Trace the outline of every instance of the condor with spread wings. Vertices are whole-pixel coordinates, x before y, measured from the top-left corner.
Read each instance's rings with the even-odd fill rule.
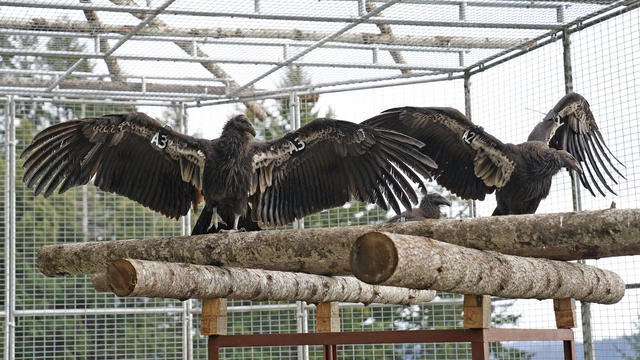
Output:
[[[390,129],[401,133],[408,134],[425,143],[421,151],[435,160],[439,167],[435,172],[437,182],[464,199],[484,199],[485,195],[496,191],[497,206],[492,215],[535,213],[540,201],[549,194],[552,177],[563,167],[577,171],[583,186],[595,196],[594,188],[604,196],[603,188],[615,194],[607,183],[608,179],[617,184],[614,172],[624,178],[614,164],[614,160],[621,165],[606,145],[587,102],[580,94],[570,93],[562,98],[534,129],[526,142],[517,145],[504,143],[484,131],[454,108],[427,108],[407,107],[391,109],[362,123],[371,126]]]
[[[103,190],[123,195],[167,216],[177,218],[204,199],[205,207],[194,229],[193,233],[205,233],[210,225],[210,218],[215,223],[217,210],[233,216],[235,230],[238,226],[239,217],[245,214],[249,203],[253,220],[266,225],[283,225],[306,215],[343,204],[353,197],[358,200],[375,203],[386,209],[388,203],[399,214],[401,204],[408,208],[418,199],[407,178],[421,184],[420,175],[428,178],[436,163],[418,150],[425,144],[408,136],[391,131],[330,119],[316,119],[298,130],[273,141],[261,142],[252,140],[256,133],[250,121],[243,115],[235,116],[225,124],[220,138],[212,140],[199,139],[178,133],[142,113],[125,113],[65,122],[49,127],[38,134],[20,156],[26,156],[24,180],[29,187],[35,187],[35,194],[51,195],[58,187],[60,194],[74,186],[86,184],[93,176],[95,185]]]

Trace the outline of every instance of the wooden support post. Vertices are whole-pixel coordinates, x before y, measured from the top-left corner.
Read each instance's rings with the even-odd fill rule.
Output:
[[[553,300],[556,321],[556,325],[558,329],[570,329],[576,327],[575,312],[575,301],[570,298]]]
[[[463,308],[463,327],[466,329],[482,329],[491,327],[491,298],[487,295],[464,295]]]
[[[201,335],[227,335],[227,299],[221,298],[214,298],[212,299],[203,299],[202,302],[201,331]]]
[[[320,333],[323,332],[340,332],[339,306],[339,302],[328,302],[326,303],[321,303],[316,306],[316,332]]]
[[[316,304],[316,332],[320,333],[329,332],[340,332],[339,306],[339,302],[328,302],[324,303]],[[327,344],[323,346],[323,360],[337,360],[337,344]]]

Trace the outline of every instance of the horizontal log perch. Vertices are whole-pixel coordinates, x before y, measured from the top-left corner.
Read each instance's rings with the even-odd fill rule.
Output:
[[[532,43],[531,39],[525,38],[472,37],[458,36],[423,36],[415,34],[404,35],[379,34],[364,32],[349,32],[334,37],[331,41],[344,43],[361,44],[408,45],[454,48],[492,48],[505,49],[520,45],[525,46]],[[316,31],[310,31],[302,29],[244,28],[222,28],[218,27],[210,28],[177,28],[148,26],[138,30],[135,36],[161,36],[198,37],[202,39],[251,38],[319,41],[332,34],[330,32]],[[83,21],[74,21],[67,19],[50,21],[43,18],[35,18],[28,21],[8,19],[0,23],[0,28],[7,29],[17,29],[37,31],[67,32],[95,34],[96,30],[91,24]],[[102,24],[100,34],[127,34],[131,32],[131,27],[111,24]]]
[[[91,274],[105,271],[111,261],[121,258],[128,258],[209,265],[257,268],[273,270],[304,272],[327,275],[341,275],[350,274],[349,255],[353,244],[359,236],[371,231],[381,231],[431,237],[439,240],[464,246],[516,255],[568,260],[640,254],[640,209],[612,209],[571,213],[503,216],[467,219],[427,220],[423,221],[348,227],[295,230],[282,230],[160,238],[121,240],[50,245],[41,247],[38,252],[38,267],[42,273],[48,276]]]
[[[379,232],[371,232],[360,237],[356,242],[351,254],[351,267],[355,276],[362,281],[373,284],[407,287],[417,289],[428,289],[474,295],[489,295],[512,298],[560,299],[573,298],[578,300],[606,304],[616,303],[624,296],[625,284],[616,273],[584,264],[507,255],[492,251],[485,251],[463,247],[423,237]]]
[[[130,259],[120,259],[111,263],[107,272],[108,281],[114,293],[120,296],[127,296],[173,298],[183,300],[191,298],[223,298],[259,301],[267,300],[304,301],[312,303],[335,302],[344,302],[381,303],[406,305],[431,301],[435,296],[435,291],[427,290],[416,290],[397,287],[369,285],[360,281],[353,277],[332,277],[300,273],[241,268],[208,266],[178,263],[160,262]]]

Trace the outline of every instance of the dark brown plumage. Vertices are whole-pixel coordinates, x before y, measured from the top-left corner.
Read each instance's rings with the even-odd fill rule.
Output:
[[[572,93],[562,98],[545,118],[534,129],[526,142],[516,145],[503,143],[474,124],[457,110],[450,108],[427,108],[407,107],[391,109],[362,123],[371,126],[385,128],[409,135],[425,143],[421,151],[435,160],[438,165],[436,172],[436,181],[463,199],[484,199],[485,195],[496,191],[497,206],[493,215],[534,213],[540,203],[549,193],[552,177],[564,167],[577,171],[584,187],[595,195],[592,186],[605,196],[599,184],[613,193],[603,173],[614,182],[613,170],[622,176],[612,161],[615,157],[605,145],[587,101],[580,94]],[[589,178],[581,171],[584,166]]]
[[[43,191],[47,197],[60,185],[59,192],[86,183],[95,175],[95,185],[101,189],[123,195],[167,216],[176,218],[187,213],[189,208],[204,200],[205,206],[194,228],[193,233],[205,233],[218,212],[236,230],[241,216],[251,207],[251,220],[264,225],[283,225],[303,216],[328,208],[342,205],[353,197],[358,200],[375,203],[386,209],[388,203],[399,214],[400,204],[408,207],[418,199],[405,175],[422,186],[419,175],[428,178],[436,163],[419,151],[422,143],[408,136],[391,131],[330,119],[318,119],[278,139],[266,142],[254,141],[255,129],[244,115],[236,116],[226,123],[220,138],[212,140],[198,139],[175,132],[142,113],[127,113],[70,121],[52,126],[37,134],[21,156],[26,156],[24,180],[29,187],[35,186],[35,195]]]
[[[427,193],[422,199],[418,207],[401,213],[401,214],[394,216],[387,221],[389,223],[396,222],[419,221],[426,219],[439,219],[441,215],[440,206],[444,205],[451,206],[451,202],[445,197],[437,193]]]

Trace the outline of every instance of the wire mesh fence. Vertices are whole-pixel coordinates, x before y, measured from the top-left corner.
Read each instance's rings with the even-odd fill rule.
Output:
[[[2,241],[0,306],[4,357],[22,359],[131,358],[206,359],[206,337],[199,335],[200,302],[151,299],[128,299],[95,292],[88,277],[45,278],[36,267],[36,249],[47,244],[184,235],[195,218],[175,222],[120,196],[102,192],[90,184],[47,198],[35,197],[22,181],[22,160],[11,156],[10,123],[15,125],[15,152],[19,155],[37,131],[56,122],[117,112],[143,111],[178,130],[185,121],[190,134],[214,139],[230,115],[245,111],[254,122],[260,139],[273,139],[320,116],[359,122],[389,108],[406,105],[455,107],[464,113],[468,105],[472,120],[503,141],[519,143],[567,90],[564,56],[569,50],[571,87],[587,98],[609,147],[625,166],[614,196],[593,197],[582,188],[579,199],[582,209],[621,208],[637,208],[638,202],[640,79],[640,14],[637,1],[569,1],[565,2],[475,1],[406,1],[391,5],[374,1],[248,1],[220,2],[179,0],[139,2],[114,0],[79,2],[69,0],[52,2],[7,1],[0,4],[0,94],[5,95],[0,111],[0,183],[4,204],[0,209]],[[342,304],[340,314],[342,331],[370,331],[456,328],[462,327],[460,296],[441,293],[434,303],[409,307]],[[616,359],[639,354],[638,323],[640,299],[633,285],[616,305],[591,305],[589,316],[576,331],[578,357],[591,345],[596,359]],[[315,330],[315,308],[306,304],[230,301],[229,334],[285,333]],[[338,347],[340,359],[470,359],[469,344],[350,345]],[[551,301],[523,300],[495,300],[493,322],[497,327],[554,328]],[[351,202],[342,207],[321,212],[291,226],[322,227],[368,224],[384,221],[393,213],[365,203]],[[553,359],[562,357],[561,344],[539,342],[529,343],[492,343],[491,350],[495,359]],[[223,358],[321,359],[321,346],[225,349]],[[540,204],[539,213],[573,210],[571,178],[563,171],[555,176],[550,196]],[[627,284],[637,284],[637,256],[586,261],[619,273]],[[472,215],[468,201],[454,201],[445,216],[466,218]],[[477,204],[477,215],[489,216],[496,204],[492,196]],[[561,42],[562,28],[568,31],[570,43]],[[365,16],[380,6],[389,6],[375,16]],[[465,98],[465,74],[468,78],[470,96]],[[324,36],[336,36],[318,47]],[[15,165],[15,186],[9,175]],[[15,194],[15,207],[11,208],[10,194]],[[136,27],[149,16],[148,26]],[[431,183],[429,190],[444,191]]]

